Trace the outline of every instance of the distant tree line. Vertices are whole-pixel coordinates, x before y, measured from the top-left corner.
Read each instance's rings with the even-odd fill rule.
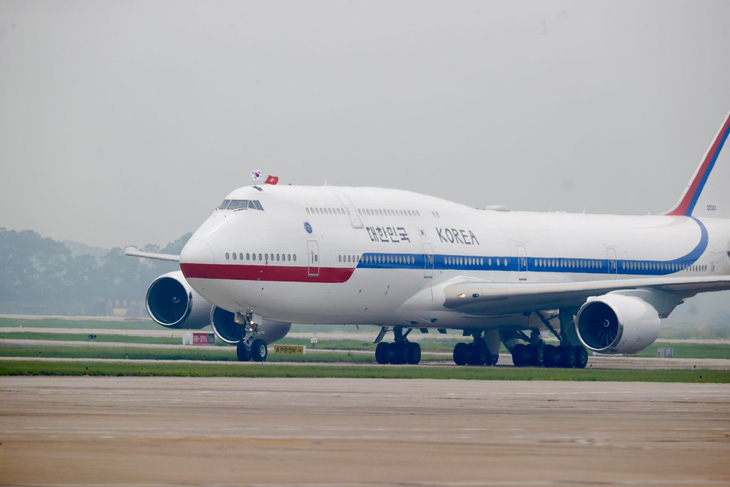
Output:
[[[44,238],[34,231],[16,231],[0,228],[0,313],[37,314],[94,315],[110,314],[109,303],[126,303],[143,300],[149,282],[161,274],[179,269],[175,262],[170,262],[136,258],[125,256],[122,248],[113,248],[100,258],[89,255],[74,255],[66,245],[50,238]],[[191,236],[189,232],[163,248],[152,244],[144,246],[145,251],[178,254]]]

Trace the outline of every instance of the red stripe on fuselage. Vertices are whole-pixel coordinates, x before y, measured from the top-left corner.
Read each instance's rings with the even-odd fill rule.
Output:
[[[290,266],[258,265],[235,265],[186,263],[180,265],[183,275],[187,278],[253,281],[296,282],[343,283],[350,279],[355,269],[351,268],[336,268],[320,267],[317,275],[310,275],[310,268],[306,267]]]

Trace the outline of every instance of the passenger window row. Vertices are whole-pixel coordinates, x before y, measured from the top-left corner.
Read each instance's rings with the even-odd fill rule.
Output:
[[[358,209],[358,213],[361,215],[370,216],[392,216],[415,217],[420,217],[420,212],[416,210],[389,209]]]
[[[231,253],[225,252],[225,260],[242,261],[251,261],[268,263],[269,261],[274,262],[296,262],[297,258],[296,254],[272,253],[252,253],[248,252],[244,254],[243,252],[235,253]]]
[[[324,208],[320,207],[308,207],[304,209],[306,210],[307,214],[328,215],[347,215],[349,214],[345,208],[335,207],[328,207]]]
[[[360,261],[359,257],[355,255],[344,255],[340,254],[339,256],[338,254],[338,262],[343,263],[356,263]]]
[[[367,264],[415,264],[415,257],[408,255],[374,254],[376,255],[369,255],[363,256],[363,261]]]
[[[587,259],[573,260],[575,259],[547,259],[539,258],[534,260],[535,266],[537,268],[554,268],[561,267],[566,268],[589,269],[603,269],[603,263],[601,260]]]

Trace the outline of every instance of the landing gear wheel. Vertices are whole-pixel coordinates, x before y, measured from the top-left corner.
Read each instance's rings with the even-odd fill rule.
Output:
[[[587,364],[588,360],[588,354],[586,349],[581,346],[577,346],[579,347],[575,347],[576,353],[575,352],[576,358],[574,368],[585,368]]]
[[[491,357],[491,364],[492,366],[496,365],[499,359],[499,354],[492,354]]]
[[[575,347],[567,346],[561,346],[561,361],[560,365],[565,368],[571,368],[575,367],[576,359],[576,351]]]
[[[251,356],[252,360],[258,362],[262,362],[266,360],[268,353],[267,345],[265,341],[261,339],[255,339],[251,347]]]
[[[415,365],[419,363],[421,359],[421,348],[419,344],[411,342],[407,342],[406,345],[407,346],[408,358],[407,363],[410,364]]]
[[[544,361],[544,347],[545,347],[543,342],[539,342],[539,343],[528,345],[529,355],[529,364],[535,366],[542,366]]]
[[[238,360],[242,362],[246,362],[251,360],[251,351],[245,345],[243,341],[237,343],[237,356]]]
[[[528,350],[526,345],[522,344],[518,344],[513,347],[512,352],[512,356],[513,362],[516,367],[521,367],[527,365],[528,359]]]
[[[549,368],[556,367],[557,363],[556,358],[560,358],[557,355],[557,347],[550,345],[545,345],[543,353],[543,365]]]
[[[389,349],[392,353],[390,363],[393,364],[407,364],[409,356],[408,342],[392,343]]]
[[[375,352],[375,359],[378,364],[388,364],[390,361],[390,350],[391,345],[386,342],[380,342],[377,346]]]
[[[458,365],[466,365],[469,357],[469,351],[467,343],[460,342],[455,345],[453,352],[453,358],[454,362]]]
[[[470,354],[469,352],[468,363],[470,365],[482,365],[489,364],[490,358],[489,350],[486,345],[483,341],[476,341],[473,343],[468,345]]]

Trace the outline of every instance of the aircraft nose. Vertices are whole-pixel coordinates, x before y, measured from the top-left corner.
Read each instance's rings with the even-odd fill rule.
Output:
[[[180,254],[180,264],[214,264],[214,254],[210,246],[204,241],[199,239],[195,239],[189,241],[183,248]]]

